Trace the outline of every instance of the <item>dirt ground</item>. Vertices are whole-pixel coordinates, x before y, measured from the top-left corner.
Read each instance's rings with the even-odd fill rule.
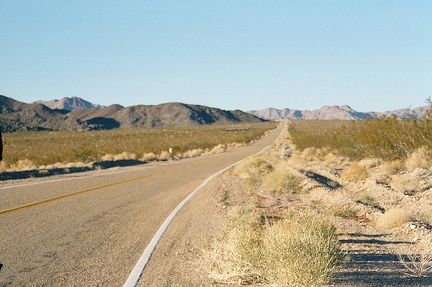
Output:
[[[218,282],[210,277],[200,261],[202,245],[220,230],[229,211],[234,208],[241,206],[266,214],[280,214],[288,208],[310,208],[331,217],[336,228],[344,255],[344,262],[327,286],[432,286],[431,272],[425,271],[420,276],[406,268],[397,255],[407,262],[407,254],[431,254],[430,246],[424,247],[423,243],[430,243],[431,228],[426,215],[432,216],[432,171],[428,168],[402,169],[390,172],[383,162],[370,160],[359,163],[367,168],[368,178],[361,180],[344,180],[342,174],[352,163],[338,157],[321,156],[312,153],[295,151],[291,145],[283,143],[274,147],[289,167],[292,173],[302,178],[302,188],[305,192],[298,194],[265,191],[251,187],[232,170],[228,171],[214,179],[195,196],[178,215],[162,238],[140,280],[139,286],[238,286],[240,282]]]

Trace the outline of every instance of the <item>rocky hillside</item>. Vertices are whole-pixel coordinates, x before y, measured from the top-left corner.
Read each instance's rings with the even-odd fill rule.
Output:
[[[50,108],[51,109],[62,109],[70,111],[75,110],[89,109],[96,108],[102,108],[103,106],[95,104],[93,104],[85,100],[78,97],[71,97],[73,98],[64,97],[63,99],[57,100],[58,99],[47,101],[37,101],[33,103],[36,104],[42,104]]]
[[[207,124],[220,124],[254,122],[261,122],[265,120],[239,110],[229,111],[204,106],[183,104],[184,103],[169,103],[157,105],[141,105],[126,107],[118,105],[87,109],[75,109],[71,111],[63,105],[64,109],[52,109],[40,103],[36,103],[26,104],[4,96],[0,96],[0,128],[2,132],[23,131],[52,130],[90,130],[135,127],[162,127],[189,126]],[[75,101],[76,104],[81,101]]]
[[[391,115],[395,115],[399,118],[418,118],[424,115],[427,107],[421,107],[414,109],[403,109],[385,112],[369,112],[365,113],[356,111],[346,105],[338,106],[325,106],[319,109],[310,111],[308,110],[298,110],[286,108],[284,109],[266,108],[268,109],[250,111],[250,113],[261,118],[271,120],[294,119],[328,120],[338,119],[339,120],[349,120],[373,117],[385,117]]]

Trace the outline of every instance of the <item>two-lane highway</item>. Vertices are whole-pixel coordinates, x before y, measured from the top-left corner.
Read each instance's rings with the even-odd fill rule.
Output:
[[[258,152],[275,141],[282,130],[281,126],[258,143],[220,154],[178,161],[153,164],[127,168],[90,172],[77,175],[69,175],[37,182],[24,183],[0,188],[0,263],[4,265],[0,273],[0,286],[122,286],[144,250],[162,223],[178,204],[209,177],[228,166],[246,157]]]

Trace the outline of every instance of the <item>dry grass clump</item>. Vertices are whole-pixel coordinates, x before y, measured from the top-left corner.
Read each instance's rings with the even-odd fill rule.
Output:
[[[13,171],[32,170],[36,168],[36,166],[31,160],[25,159],[23,160],[17,160],[19,161],[14,164],[11,164],[8,170]]]
[[[234,168],[234,172],[240,176],[249,186],[254,186],[261,183],[261,178],[264,174],[268,173],[273,170],[273,166],[267,161],[262,158],[263,157],[257,156],[259,157],[253,157],[243,161],[238,165]]]
[[[416,217],[416,221],[428,224],[432,226],[432,211],[430,208],[429,210],[425,210],[418,213]]]
[[[380,216],[376,221],[376,225],[379,227],[391,229],[392,228],[398,227],[411,221],[414,220],[414,216],[408,210],[400,208],[392,208],[394,209],[390,209]]]
[[[421,240],[407,246],[401,251],[396,253],[399,260],[407,270],[406,274],[416,277],[430,277],[432,272],[432,241],[431,236],[427,236]]]
[[[201,156],[204,152],[204,150],[200,149],[192,149],[194,150],[187,151],[180,156],[182,158],[191,158]]]
[[[403,168],[402,161],[400,160],[395,160],[387,162],[384,163],[384,167],[387,172],[391,174],[395,174],[402,170],[402,166]]]
[[[358,210],[357,208],[347,205],[334,205],[336,206],[332,206],[329,210],[329,214],[330,214],[337,217],[348,218],[357,216]]]
[[[2,172],[7,171],[8,167],[8,165],[3,161],[1,161],[0,164],[0,172]]]
[[[371,196],[368,194],[361,194],[360,196],[359,194],[358,201],[359,201],[364,204],[369,205],[374,204],[376,202],[375,198]]]
[[[303,179],[298,176],[294,175],[287,169],[280,166],[273,171],[266,174],[262,182],[262,186],[264,190],[274,192],[302,193],[302,189],[301,185]]]
[[[421,147],[413,152],[407,159],[405,163],[406,168],[410,171],[412,171],[418,168],[428,168],[430,165],[430,153],[425,147]]]
[[[339,244],[334,226],[325,218],[321,215],[316,214],[312,212],[291,212],[282,220],[269,227],[264,234],[263,239],[263,253],[265,256],[263,259],[264,266],[263,271],[264,277],[274,284],[281,286],[321,286],[330,278],[341,259],[341,253]]]
[[[321,286],[332,276],[341,259],[341,253],[335,229],[327,218],[312,212],[290,212],[281,220],[273,223],[263,222],[252,212],[240,211],[230,217],[228,223],[219,236],[214,239],[203,251],[205,264],[209,271],[211,277],[219,281],[230,282],[268,283],[279,286]]]
[[[171,157],[171,153],[170,155],[169,151],[161,151],[161,152],[158,157],[159,160],[164,161],[169,160]]]
[[[261,233],[261,226],[259,220],[253,213],[242,210],[238,210],[233,212],[228,218],[227,223],[218,236],[213,241],[208,243],[203,249],[204,263],[211,277],[219,281],[230,282],[237,282],[239,279],[254,282],[261,282],[265,280],[260,276],[258,268],[260,264],[261,258],[260,249],[262,244]]]
[[[369,175],[368,169],[363,165],[359,163],[356,162],[352,164],[342,173],[342,179],[346,181],[355,181],[353,182],[359,181],[363,181],[367,179]]]
[[[141,156],[140,160],[145,161],[154,161],[158,159],[157,155],[154,153],[145,153]]]
[[[127,152],[122,152],[122,153],[114,155],[110,154],[105,155],[100,158],[104,161],[124,160],[134,160],[137,158],[136,154]]]

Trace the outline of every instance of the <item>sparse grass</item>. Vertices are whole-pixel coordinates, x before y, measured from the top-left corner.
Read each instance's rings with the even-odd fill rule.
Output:
[[[401,170],[402,168],[402,161],[400,160],[392,160],[394,161],[386,162],[384,164],[384,168],[391,174],[395,174]]]
[[[374,118],[370,119],[350,121],[292,121],[290,128],[290,132],[294,144],[301,151],[311,147],[336,151],[341,155],[356,160],[360,160],[364,158],[378,158],[386,161],[401,160],[405,160],[415,151],[423,147],[432,147],[432,121],[430,116],[420,120],[411,119],[399,120],[394,117],[388,117],[384,119],[378,119]]]
[[[347,218],[356,216],[358,212],[358,209],[348,205],[335,205],[329,209],[329,213],[334,216],[338,217]]]
[[[392,228],[398,227],[404,224],[413,220],[415,216],[405,209],[401,208],[392,208],[394,209],[390,209],[380,216],[376,221],[376,225],[379,227],[391,229]]]
[[[265,176],[262,183],[263,188],[268,191],[275,192],[301,193],[302,191],[301,182],[302,184],[302,178],[294,175],[288,170],[279,167],[279,168],[274,171],[267,174]]]
[[[417,168],[426,168],[430,166],[430,158],[431,160],[430,152],[425,147],[421,147],[410,154],[405,163],[406,168],[411,171],[416,169]]]
[[[321,286],[331,277],[341,260],[341,253],[335,229],[328,219],[315,213],[306,211],[289,211],[283,219],[272,224],[260,221],[258,216],[252,212],[240,211],[230,217],[227,226],[220,235],[207,245],[203,252],[205,256],[204,264],[209,268],[210,274],[214,279],[226,282],[268,283],[278,286]]]
[[[250,158],[243,161],[238,165],[234,168],[234,172],[240,176],[248,185],[252,187],[260,184],[262,179],[263,175],[268,173],[272,171],[273,167],[268,161],[264,159],[260,156],[256,156]]]
[[[432,242],[430,236],[428,236],[422,240],[409,245],[402,252],[396,253],[399,260],[403,265],[406,269],[408,275],[416,277],[428,277],[431,275],[432,267]]]
[[[428,224],[432,226],[432,210],[430,209],[418,213],[417,217],[416,215],[416,220],[420,222]]]
[[[368,194],[362,194],[358,197],[358,201],[359,201],[364,204],[369,205],[374,204],[376,201],[374,197],[373,197]]]
[[[363,181],[367,179],[369,175],[367,168],[363,165],[360,164],[356,162],[356,163],[351,164],[342,174],[342,178],[346,181],[355,181],[353,182],[359,181]]]
[[[3,155],[3,163],[10,169],[12,165],[18,168],[18,161],[29,161],[35,166],[46,166],[58,163],[80,162],[87,163],[105,158],[115,158],[135,154],[135,158],[169,158],[168,149],[172,148],[174,156],[192,156],[188,151],[198,150],[209,151],[220,145],[228,145],[232,143],[248,143],[261,137],[267,131],[276,127],[276,123],[262,123],[258,124],[205,126],[169,128],[116,129],[111,130],[78,132],[66,131],[43,131],[35,132],[3,133],[4,150]]]

